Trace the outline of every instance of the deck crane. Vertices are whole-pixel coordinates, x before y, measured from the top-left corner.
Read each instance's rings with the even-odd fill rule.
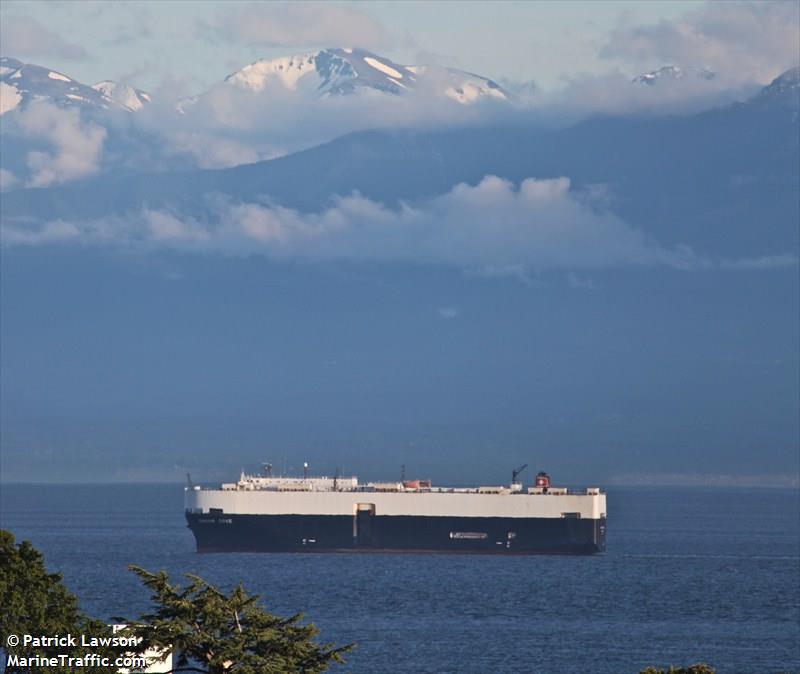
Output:
[[[522,472],[527,468],[528,464],[524,464],[517,468],[512,471],[512,479],[511,484],[517,484],[517,479]]]

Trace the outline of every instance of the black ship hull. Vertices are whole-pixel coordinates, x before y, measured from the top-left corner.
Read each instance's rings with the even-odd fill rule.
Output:
[[[322,515],[251,515],[221,513],[203,514],[186,511],[187,522],[195,537],[198,552],[426,552],[512,554],[592,554],[605,551],[606,519],[556,518],[451,517],[443,516],[378,516],[361,512],[356,516]]]

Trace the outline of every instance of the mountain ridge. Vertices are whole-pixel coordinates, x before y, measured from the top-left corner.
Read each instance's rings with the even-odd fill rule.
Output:
[[[482,100],[513,101],[514,95],[489,77],[460,69],[427,65],[403,65],[370,51],[354,47],[338,47],[273,58],[258,59],[233,72],[207,90],[180,100],[176,103],[178,112],[185,112],[217,87],[229,85],[258,95],[278,88],[295,92],[304,85],[318,96],[350,95],[371,91],[398,95],[422,89],[463,104],[473,104]],[[154,100],[151,94],[135,87],[108,79],[88,85],[54,69],[5,56],[0,59],[0,82],[4,83],[1,115],[35,100],[47,99],[60,106],[93,108],[137,112]],[[710,81],[716,78],[716,73],[701,67],[682,68],[674,65],[666,65],[634,77],[632,83],[653,86],[664,80],[678,81],[693,77],[698,80]],[[798,68],[792,68],[775,80],[787,76],[785,82],[791,85],[790,73],[795,72],[794,81],[796,86]]]
[[[35,100],[46,99],[61,107],[87,107],[107,110],[120,106],[117,102],[97,90],[53,69],[34,64],[26,63],[12,57],[1,57],[0,62],[0,85],[1,97],[0,114],[5,114],[20,107],[24,107]]]
[[[269,59],[259,59],[228,75],[217,86],[230,85],[255,94],[268,93],[277,89],[292,91],[306,90],[311,96],[326,97],[359,94],[371,91],[399,96],[424,88],[433,93],[464,104],[470,104],[486,99],[508,101],[512,96],[493,80],[483,76],[452,68],[437,68],[427,65],[403,65],[370,51],[354,47],[342,47],[325,49]],[[177,104],[182,112],[213,91],[213,87],[209,91],[185,99]]]
[[[141,208],[173,210],[191,217],[208,217],[206,194],[216,194],[235,201],[278,204],[308,213],[328,208],[333,197],[356,193],[390,207],[443,194],[459,183],[476,184],[488,174],[517,183],[531,176],[538,179],[568,177],[577,191],[603,185],[621,215],[663,241],[738,252],[781,253],[797,250],[797,178],[798,128],[783,99],[793,100],[795,89],[786,89],[782,96],[764,103],[762,92],[747,102],[682,117],[610,117],[590,119],[565,129],[550,131],[523,125],[455,128],[437,131],[362,131],[280,158],[222,169],[100,177],[61,187],[9,191],[4,196],[6,221],[87,219],[124,215]],[[701,196],[707,201],[702,210],[696,203]]]

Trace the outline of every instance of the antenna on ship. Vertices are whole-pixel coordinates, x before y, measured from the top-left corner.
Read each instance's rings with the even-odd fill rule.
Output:
[[[334,478],[333,483],[333,487],[334,491],[338,491],[338,482],[339,474],[340,470],[338,466],[336,466]]]
[[[406,481],[406,468],[405,464],[401,464],[401,481],[404,482]]]
[[[271,463],[267,462],[263,464],[264,471],[266,476],[268,477],[272,476],[273,466]]]
[[[191,489],[193,488],[193,484],[190,473],[188,471],[186,475],[187,477],[187,486],[190,490]]]
[[[306,462],[304,462],[304,480],[307,480],[308,474],[308,463]]]

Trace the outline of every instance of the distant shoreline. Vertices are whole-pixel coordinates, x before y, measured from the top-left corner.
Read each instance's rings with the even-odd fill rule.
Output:
[[[701,474],[662,473],[664,474],[635,474],[621,475],[610,480],[604,484],[611,486],[672,487],[738,487],[789,488],[796,489],[800,488],[800,475],[773,474],[759,475]]]

